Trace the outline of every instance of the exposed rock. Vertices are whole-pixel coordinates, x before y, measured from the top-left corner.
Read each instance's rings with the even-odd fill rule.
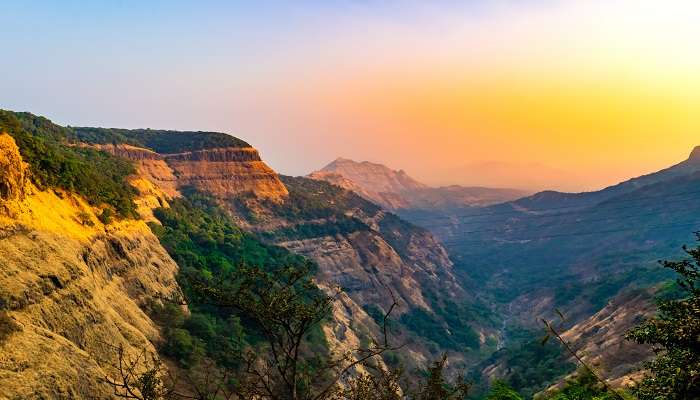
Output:
[[[14,183],[11,187],[13,215],[0,217],[0,310],[5,310],[19,330],[11,334],[0,345],[0,385],[3,398],[87,399],[112,398],[113,388],[104,381],[105,376],[114,376],[115,346],[122,345],[128,354],[133,355],[143,350],[155,352],[154,344],[160,340],[159,329],[144,311],[150,302],[180,294],[175,278],[177,266],[143,221],[122,221],[106,226],[100,223],[92,207],[79,197],[67,192],[41,191],[33,189],[21,196],[18,183],[27,178],[13,169],[24,165],[13,158],[12,168],[6,170]],[[0,137],[6,149],[7,137]]]
[[[145,190],[142,194],[149,195],[152,200],[160,197],[152,192],[154,187],[165,195],[165,200],[180,196],[180,189],[190,186],[213,195],[221,200],[229,199],[244,193],[253,193],[257,198],[280,201],[288,195],[287,189],[274,171],[261,160],[258,151],[251,147],[229,148],[218,148],[171,154],[160,154],[147,149],[124,144],[103,144],[90,146],[133,161],[137,168],[137,178],[151,182],[151,186],[139,183]]]
[[[28,169],[26,164],[22,159],[20,155],[19,150],[13,138],[7,134],[0,134],[0,207],[0,211],[8,212],[7,206],[7,202],[24,199],[28,181]]]
[[[700,163],[700,146],[696,146],[692,151],[687,161],[693,163]]]
[[[164,155],[166,161],[177,177],[178,186],[192,186],[202,191],[207,192],[220,199],[229,199],[244,193],[252,193],[258,198],[276,201],[281,201],[288,196],[288,191],[275,172],[260,159],[257,150],[250,148],[230,148],[226,149],[214,149],[168,155]]]
[[[179,196],[177,177],[173,173],[172,169],[168,166],[163,157],[159,154],[151,150],[126,144],[98,144],[90,146],[112,154],[132,161],[137,169],[137,175],[139,179],[149,181],[151,185],[140,183],[133,184],[147,197],[163,197],[168,200]],[[154,192],[154,186],[158,192],[157,196]]]
[[[47,193],[27,198],[19,218],[13,221],[4,220],[0,227],[3,234],[0,240],[0,305],[22,329],[0,344],[0,384],[4,394],[12,398],[110,398],[112,388],[104,382],[104,377],[115,373],[109,366],[115,361],[115,346],[123,345],[130,355],[143,349],[154,352],[153,343],[159,340],[159,329],[144,312],[147,302],[179,293],[175,277],[177,266],[143,222],[125,222],[102,227],[86,203],[66,193],[63,198]],[[88,213],[95,226],[84,226],[78,217],[82,213]],[[53,215],[51,222],[42,221],[48,212]]]

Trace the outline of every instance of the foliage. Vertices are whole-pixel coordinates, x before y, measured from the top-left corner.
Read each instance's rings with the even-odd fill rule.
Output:
[[[346,387],[334,394],[333,400],[402,400],[400,381],[402,377],[403,370],[387,370],[380,368],[374,373],[364,373],[349,381]]]
[[[269,203],[269,207],[276,215],[287,218],[291,221],[308,220],[331,218],[342,221],[346,212],[353,210],[369,215],[373,215],[380,210],[378,206],[362,198],[353,192],[345,190],[328,182],[299,177],[279,176],[289,191],[289,198],[283,204]]]
[[[700,247],[691,249],[683,247],[689,258],[678,261],[664,261],[663,266],[674,271],[680,275],[677,282],[685,293],[685,297],[680,299],[661,300],[658,305],[659,315],[644,322],[629,332],[627,338],[643,344],[653,345],[657,357],[647,364],[648,373],[634,390],[635,395],[641,400],[654,399],[693,399],[700,398],[700,290],[698,286],[700,278]],[[700,242],[700,232],[697,236]]]
[[[527,331],[509,333],[512,338],[512,344],[496,352],[476,368],[471,376],[475,380],[480,379],[481,371],[487,366],[496,364],[505,366],[505,372],[501,380],[522,395],[527,398],[542,390],[558,378],[567,373],[575,371],[575,365],[567,360],[560,346],[551,340],[543,344],[539,339],[533,341],[532,337],[539,335],[539,332]]]
[[[495,380],[492,385],[490,390],[486,397],[486,400],[523,400],[523,397],[519,395],[516,391],[503,381],[499,380]]]
[[[251,147],[247,142],[227,134],[219,132],[185,131],[178,131],[143,129],[130,130],[126,129],[106,128],[73,127],[72,134],[76,140],[92,144],[128,144],[149,149],[162,154],[167,154],[215,148],[232,147]]]
[[[21,327],[4,311],[0,311],[0,345],[2,345],[12,334],[21,330]]]
[[[152,224],[151,228],[180,268],[178,279],[190,307],[191,316],[186,320],[177,307],[168,307],[153,314],[161,315],[162,325],[167,327],[165,352],[185,366],[194,364],[202,355],[212,358],[224,366],[233,367],[241,361],[242,350],[249,340],[255,341],[260,339],[259,324],[253,324],[258,315],[251,315],[252,311],[244,312],[239,315],[229,308],[213,304],[213,299],[203,295],[202,282],[211,282],[219,287],[236,284],[256,271],[261,273],[288,269],[309,272],[315,267],[305,259],[276,246],[265,245],[252,235],[241,230],[207,197],[194,194],[187,199],[177,199],[172,201],[169,208],[155,209],[154,214],[162,225]],[[321,353],[326,346],[322,338],[314,337],[317,342],[312,346]]]
[[[16,113],[0,110],[0,130],[7,132],[15,139],[23,159],[29,164],[33,183],[42,189],[59,188],[75,192],[83,196],[93,205],[109,204],[121,217],[137,217],[136,208],[133,201],[136,191],[127,181],[127,177],[135,172],[134,168],[128,161],[94,149],[69,145],[71,130],[54,124],[45,118],[26,113]]]
[[[267,239],[282,240],[299,240],[327,236],[332,236],[340,234],[346,234],[350,232],[364,231],[369,230],[369,227],[357,219],[343,215],[341,216],[333,216],[330,220],[319,223],[303,223],[281,228],[274,231],[263,233],[262,236]]]
[[[410,330],[418,335],[431,341],[446,349],[450,349],[460,351],[464,351],[468,348],[479,348],[479,338],[477,333],[468,325],[455,325],[456,321],[451,321],[457,329],[451,330],[435,315],[419,308],[414,308],[400,317],[399,321]]]
[[[541,400],[617,400],[620,398],[618,395],[607,390],[589,370],[581,368],[574,378],[566,381],[565,385],[561,388],[545,395]]]

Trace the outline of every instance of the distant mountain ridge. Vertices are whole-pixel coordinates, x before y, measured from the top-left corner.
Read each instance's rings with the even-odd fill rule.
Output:
[[[551,207],[580,207],[590,206],[636,190],[648,185],[688,175],[700,171],[700,146],[696,146],[692,151],[690,155],[686,160],[660,171],[636,177],[598,191],[575,193],[569,193],[554,191],[544,191],[517,200],[512,203],[514,207],[530,210],[535,210]]]
[[[468,206],[485,206],[513,200],[529,194],[523,190],[480,187],[467,187],[455,185],[442,187],[431,187],[418,181],[411,177],[403,170],[394,170],[384,165],[367,161],[359,162],[344,158],[338,158],[321,169],[308,175],[312,179],[323,180],[355,192],[389,210],[394,211],[404,209],[445,209]]]

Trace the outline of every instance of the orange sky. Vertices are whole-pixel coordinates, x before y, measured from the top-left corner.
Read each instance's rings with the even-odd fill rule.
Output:
[[[470,184],[578,191],[596,189],[682,161],[700,139],[700,0],[411,0],[295,2],[203,2],[101,2],[89,7],[57,1],[50,6],[17,1],[0,19],[9,34],[0,39],[9,56],[0,67],[0,107],[31,111],[70,125],[209,130],[229,132],[252,143],[272,167],[284,174],[304,175],[340,156],[383,163],[431,184]]]
[[[700,141],[700,27],[691,16],[700,16],[698,2],[607,1],[564,2],[557,6],[526,10],[505,8],[483,21],[439,33],[432,32],[428,45],[420,41],[403,44],[409,47],[359,67],[320,77],[318,88],[307,94],[307,104],[332,131],[348,141],[341,155],[387,163],[432,184],[452,183],[512,186],[537,189],[592,190],[682,161]],[[447,43],[448,52],[430,46],[430,40]]]

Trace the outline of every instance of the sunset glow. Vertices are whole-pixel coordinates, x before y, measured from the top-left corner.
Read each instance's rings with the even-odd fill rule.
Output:
[[[130,8],[104,4],[90,9],[66,6],[58,20],[30,6],[18,5],[0,20],[8,33],[2,36],[3,46],[31,48],[24,59],[3,61],[0,100],[4,108],[36,110],[62,123],[109,126],[223,130],[239,136],[257,146],[275,169],[288,174],[306,174],[338,156],[375,161],[406,170],[429,184],[472,184],[540,189],[590,190],[669,165],[684,158],[700,140],[700,3],[688,0],[667,1],[637,0],[507,1],[459,2],[344,2],[249,6],[217,4],[204,11],[182,2],[132,3]],[[57,37],[32,37],[27,29],[29,21],[57,25]],[[52,66],[37,73],[39,63],[30,63],[41,52],[52,54]],[[77,63],[71,55],[88,49],[96,53],[92,61]],[[101,27],[124,26],[118,39],[105,34]],[[54,41],[60,38],[73,44],[57,52]],[[179,32],[189,32],[188,40],[180,40]],[[96,11],[108,16],[93,20]]]

